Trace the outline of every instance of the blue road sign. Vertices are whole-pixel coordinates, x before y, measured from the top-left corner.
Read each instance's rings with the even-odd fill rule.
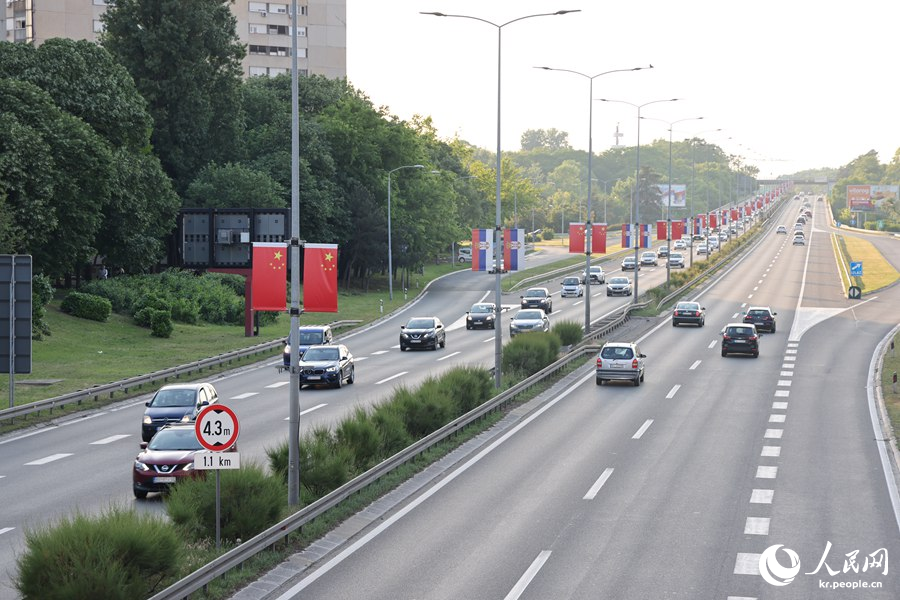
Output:
[[[858,262],[850,262],[850,275],[854,277],[859,277],[863,276],[863,265],[862,260]]]

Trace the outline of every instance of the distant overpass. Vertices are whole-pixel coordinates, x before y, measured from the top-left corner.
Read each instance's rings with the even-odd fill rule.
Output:
[[[830,186],[834,184],[835,182],[822,179],[756,179],[757,183],[761,185],[775,185],[787,183],[810,185],[821,185]]]

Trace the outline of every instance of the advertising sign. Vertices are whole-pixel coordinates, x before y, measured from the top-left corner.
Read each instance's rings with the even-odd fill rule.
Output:
[[[657,184],[660,195],[660,202],[662,206],[668,206],[680,208],[686,207],[686,184],[672,184],[670,193],[668,184]]]
[[[896,200],[900,194],[900,186],[894,185],[847,185],[847,197],[848,207],[851,212],[871,212],[884,210],[883,204],[890,200]]]

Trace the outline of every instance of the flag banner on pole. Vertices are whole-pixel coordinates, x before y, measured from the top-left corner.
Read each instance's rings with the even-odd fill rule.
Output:
[[[698,215],[695,219],[695,233],[700,234],[705,230],[706,222],[705,215]]]
[[[667,221],[663,220],[657,220],[657,240],[665,240],[668,238],[667,231]]]
[[[747,216],[751,216],[752,214],[752,206],[748,204],[748,205],[745,206],[745,215]]]
[[[525,252],[525,229],[504,229],[504,269],[510,271],[516,271],[524,268]]]
[[[633,236],[632,232],[633,224],[627,223],[622,225],[621,246],[622,249],[631,248],[633,247]]]
[[[729,223],[728,218],[728,213],[726,210],[722,210],[721,212],[720,210],[720,222],[723,227],[727,225]]]
[[[491,269],[493,254],[493,243],[492,230],[488,229],[472,229],[472,271],[487,271]]]
[[[600,224],[592,224],[591,243],[591,249],[592,253],[597,253],[604,254],[608,251],[606,250],[607,236],[607,223],[602,223]]]
[[[678,240],[682,238],[684,230],[685,225],[685,221],[672,221],[672,229],[671,236],[672,240]]]
[[[586,228],[585,223],[569,223],[569,253],[585,253],[585,234]]]
[[[651,228],[651,224],[641,224],[640,227],[641,236],[640,237],[640,247],[645,248],[652,248]]]
[[[739,218],[739,210],[737,209],[732,209],[731,212],[731,220],[736,222]]]
[[[712,229],[717,227],[717,216],[715,212],[709,214],[709,227]]]
[[[303,307],[305,312],[338,312],[337,287],[338,278],[337,267],[337,256],[338,246],[334,244],[314,244],[306,243],[304,247],[303,292]]]
[[[286,276],[287,272],[287,243],[257,243],[253,242],[252,247],[251,290],[251,310],[260,311],[285,311],[287,307]]]

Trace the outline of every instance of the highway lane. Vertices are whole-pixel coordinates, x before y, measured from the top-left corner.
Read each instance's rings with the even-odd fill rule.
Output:
[[[801,290],[825,290],[825,277],[838,286],[835,272],[820,271],[812,283],[808,265],[823,261],[831,249],[824,235],[799,248],[771,232],[769,239],[700,299],[709,308],[707,328],[673,328],[666,323],[641,343],[649,361],[646,384],[639,388],[623,385],[595,386],[589,368],[581,381],[477,454],[363,536],[335,560],[325,562],[278,598],[812,598],[896,598],[899,581],[895,572],[861,571],[866,556],[883,548],[888,555],[900,553],[897,520],[880,463],[865,394],[867,366],[876,343],[897,323],[897,296],[853,305],[833,294],[828,302],[801,294]],[[769,304],[779,312],[779,332],[764,335],[761,358],[719,357],[716,331],[751,303]],[[759,576],[759,555],[777,543],[798,552],[801,561],[797,579],[784,588],[770,585]],[[821,584],[882,584],[880,589],[819,592]],[[857,573],[844,568],[848,555],[858,550]],[[832,545],[825,567],[811,575],[830,541]],[[779,564],[789,566],[786,554],[780,554]]]

